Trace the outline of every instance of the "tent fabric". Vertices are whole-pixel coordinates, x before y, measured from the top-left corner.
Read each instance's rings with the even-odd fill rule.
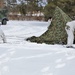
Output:
[[[48,30],[40,36],[39,37],[33,36],[29,38],[26,39],[29,40],[32,42],[42,43],[53,44],[66,44],[67,40],[67,34],[65,30],[66,23],[70,21],[72,21],[72,19],[65,13],[57,6],[55,9],[54,14],[52,18],[52,20],[51,24],[48,28]]]

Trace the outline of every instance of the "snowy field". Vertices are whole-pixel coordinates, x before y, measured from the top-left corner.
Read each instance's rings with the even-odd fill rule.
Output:
[[[65,48],[64,46],[60,45],[48,45],[43,43],[43,44],[32,43],[24,40],[26,39],[26,38],[34,35],[37,36],[41,35],[43,33],[47,30],[48,24],[47,26],[47,22],[31,21],[9,21],[7,25],[5,25],[1,26],[1,28],[5,34],[6,35],[7,43],[3,44],[1,40],[0,41],[0,75],[75,75],[75,49]]]

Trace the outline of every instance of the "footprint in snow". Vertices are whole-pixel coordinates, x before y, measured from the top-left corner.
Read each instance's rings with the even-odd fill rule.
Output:
[[[71,56],[67,57],[67,60],[70,60],[75,59],[75,56]]]
[[[66,66],[66,63],[62,63],[57,65],[54,67],[59,69],[62,68]]]
[[[61,57],[59,60],[58,58],[55,62],[57,63],[61,63],[62,61]]]
[[[42,69],[41,72],[45,72],[49,71],[49,68],[51,67],[46,67]]]

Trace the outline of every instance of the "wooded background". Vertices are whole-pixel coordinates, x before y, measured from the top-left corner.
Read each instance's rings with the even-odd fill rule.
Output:
[[[21,18],[23,16],[23,17],[29,16],[32,17],[33,16],[33,14],[38,14],[39,13],[39,15],[34,15],[34,16],[36,16],[36,18],[38,18],[38,16],[42,16],[44,18],[43,20],[48,20],[48,18],[49,16],[53,16],[54,12],[56,6],[60,7],[68,15],[70,16],[70,18],[75,19],[75,0],[0,0],[0,7],[1,9],[5,9],[8,10],[6,12],[8,11],[8,14],[10,15],[10,18],[11,16],[13,17],[14,15],[17,15],[17,17],[21,15]],[[41,15],[41,13],[43,14]],[[13,16],[11,14],[13,14]],[[34,18],[34,17],[33,18]],[[42,18],[41,19],[42,19]]]

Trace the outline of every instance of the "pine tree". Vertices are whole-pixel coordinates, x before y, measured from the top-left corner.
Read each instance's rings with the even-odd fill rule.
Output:
[[[53,18],[52,17],[52,22],[50,26],[49,26],[47,31],[39,37],[35,37],[34,35],[33,37],[26,39],[29,40],[32,42],[42,43],[53,44],[57,44],[62,43],[66,44],[67,40],[66,42],[67,38],[67,35],[65,29],[66,23],[69,21],[71,21],[71,18],[67,15],[58,7],[56,7]]]

